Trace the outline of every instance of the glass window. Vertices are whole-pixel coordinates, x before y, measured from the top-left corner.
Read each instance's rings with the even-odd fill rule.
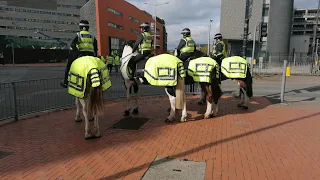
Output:
[[[130,16],[129,15],[129,19],[137,23],[139,23],[139,20],[136,19]]]
[[[138,35],[140,34],[140,32],[133,29],[130,29],[130,33],[131,32]]]
[[[109,22],[108,25],[108,26],[118,29],[123,30],[124,29],[123,26],[117,25],[113,23]]]
[[[114,14],[121,16],[123,16],[123,13],[120,12],[111,8],[108,8],[108,11]]]

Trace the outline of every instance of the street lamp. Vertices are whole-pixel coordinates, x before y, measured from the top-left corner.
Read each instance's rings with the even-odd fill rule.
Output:
[[[211,27],[211,23],[213,22],[213,18],[212,20],[211,18],[208,26],[208,43],[207,54],[209,57],[210,49],[211,49],[210,45],[210,41]]]
[[[154,17],[154,22],[155,20],[154,29],[154,52],[156,52],[156,37],[157,35],[156,36],[157,32],[156,34],[157,30],[156,28],[157,20],[156,12],[157,6],[158,6],[166,4],[170,4],[168,3],[170,2],[160,3],[153,4],[145,2],[144,4],[151,5],[155,7],[155,9],[154,14],[155,12]]]

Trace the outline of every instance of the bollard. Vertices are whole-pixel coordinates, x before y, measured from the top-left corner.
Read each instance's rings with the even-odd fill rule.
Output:
[[[290,77],[291,69],[290,65],[289,67],[288,65],[286,68],[286,77]]]
[[[283,72],[282,77],[281,91],[280,102],[283,103],[284,101],[285,86],[286,82],[286,73],[288,62],[287,60],[284,60]]]

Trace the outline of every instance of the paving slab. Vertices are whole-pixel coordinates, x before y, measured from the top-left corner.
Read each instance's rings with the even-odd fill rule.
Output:
[[[217,117],[210,119],[203,120],[201,115],[205,112],[206,106],[196,104],[200,96],[187,96],[188,102],[187,106],[189,122],[168,124],[164,122],[168,114],[166,110],[170,103],[167,97],[145,97],[140,100],[140,114],[136,116],[150,119],[137,130],[116,129],[111,127],[123,118],[122,114],[125,109],[125,101],[121,100],[105,103],[105,113],[100,119],[101,138],[84,140],[84,122],[78,123],[74,122],[75,109],[50,113],[8,124],[0,127],[0,152],[11,152],[0,159],[0,180],[25,179],[129,179],[141,179],[157,157],[183,161],[185,159],[195,162],[205,163],[205,179],[247,179],[260,180],[269,179],[300,179],[307,180],[320,178],[320,109],[306,109],[290,107],[285,108],[273,105],[265,97],[253,97],[247,111],[237,108],[238,99],[230,97],[223,97],[220,102],[220,110]]]

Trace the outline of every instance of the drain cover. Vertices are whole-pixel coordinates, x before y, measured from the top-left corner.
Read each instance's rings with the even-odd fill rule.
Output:
[[[151,165],[141,180],[165,180],[163,179],[170,180],[204,180],[205,178],[205,172],[206,164],[205,162],[201,162],[187,161],[175,159],[165,158],[156,158],[152,163]]]
[[[1,159],[12,154],[11,152],[6,152],[0,151],[0,159]]]
[[[128,117],[121,119],[121,120],[113,125],[113,128],[120,129],[138,130],[149,120],[149,118],[133,117]]]

